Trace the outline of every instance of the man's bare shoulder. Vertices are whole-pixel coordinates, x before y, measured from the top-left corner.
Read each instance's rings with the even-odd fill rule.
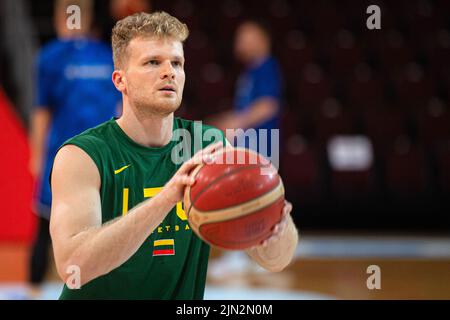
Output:
[[[80,147],[72,144],[67,144],[60,148],[55,158],[53,167],[51,180],[52,182],[52,187],[55,184],[55,180],[62,180],[62,182],[72,183],[75,181],[83,181],[93,183],[99,186],[100,184],[100,177],[98,169],[92,158]]]
[[[55,162],[58,158],[61,161],[66,161],[70,160],[75,161],[85,161],[89,159],[91,159],[87,152],[80,147],[74,144],[66,144],[60,148],[55,158]]]

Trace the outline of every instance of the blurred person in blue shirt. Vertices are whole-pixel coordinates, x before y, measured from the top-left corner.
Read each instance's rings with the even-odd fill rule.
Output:
[[[253,149],[271,160],[279,158],[273,153],[279,151],[279,141],[272,140],[271,131],[279,129],[280,119],[282,108],[282,102],[283,82],[281,72],[278,63],[271,53],[271,40],[268,28],[261,21],[249,20],[240,24],[235,34],[234,51],[237,60],[243,64],[245,69],[239,76],[236,86],[233,109],[205,121],[217,127],[226,133],[227,139],[233,146]],[[247,255],[239,251],[228,251],[223,253],[221,257],[211,262],[209,271],[211,277],[226,277],[231,274],[243,274],[250,269],[264,270],[251,263]],[[254,129],[256,133],[256,141],[251,142],[247,137],[253,137],[244,131]],[[245,132],[239,133],[233,130],[227,131],[227,129],[241,129]],[[278,168],[278,163],[271,162]]]
[[[112,52],[109,44],[105,43],[90,36],[93,13],[93,2],[89,0],[55,0],[55,6],[54,23],[57,35],[56,39],[43,46],[37,56],[35,67],[35,106],[32,113],[30,137],[31,149],[31,157],[30,168],[37,181],[34,210],[39,216],[36,236],[31,254],[29,280],[31,284],[31,294],[38,294],[39,286],[42,282],[47,268],[49,237],[49,223],[51,203],[51,193],[49,181],[49,176],[54,157],[60,145],[69,138],[103,122],[118,114],[121,107],[121,96],[112,83],[111,76],[113,69]],[[71,29],[67,21],[74,18],[67,8],[72,5],[80,7],[80,29]]]
[[[225,132],[226,129],[255,129],[258,137],[262,128],[268,131],[268,150],[271,150],[270,130],[278,129],[282,104],[282,76],[278,63],[271,53],[271,40],[269,31],[262,23],[255,20],[250,20],[241,24],[238,28],[235,37],[234,50],[236,58],[245,66],[245,69],[240,75],[237,82],[234,103],[234,109],[211,119],[211,122]],[[227,137],[229,141],[233,143],[234,135],[228,133]],[[239,145],[239,140],[233,144],[245,147],[252,147],[251,144]],[[258,139],[258,145],[266,140],[261,141]]]

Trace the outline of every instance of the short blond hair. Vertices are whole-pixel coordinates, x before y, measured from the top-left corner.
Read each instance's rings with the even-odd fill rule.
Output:
[[[126,52],[128,45],[132,39],[140,37],[151,37],[153,36],[161,38],[170,37],[183,43],[187,39],[189,32],[187,25],[181,22],[176,18],[162,11],[150,14],[143,12],[138,13],[128,16],[123,19],[118,21],[112,30],[112,41],[113,59],[115,68],[123,67],[124,59],[127,53]]]

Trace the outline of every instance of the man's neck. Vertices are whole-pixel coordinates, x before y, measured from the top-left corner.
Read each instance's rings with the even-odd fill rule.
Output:
[[[162,147],[169,143],[172,137],[173,123],[173,113],[166,115],[148,114],[144,116],[137,114],[130,106],[124,107],[122,116],[117,121],[117,123],[120,127],[132,140],[141,145],[148,147]]]

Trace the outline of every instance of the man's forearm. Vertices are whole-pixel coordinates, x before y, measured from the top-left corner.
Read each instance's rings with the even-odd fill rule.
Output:
[[[236,127],[239,128],[246,129],[256,127],[262,123],[263,123],[275,115],[278,107],[275,99],[268,97],[263,97],[256,101],[251,105],[249,109],[236,115]]]
[[[31,148],[30,170],[34,177],[40,176],[40,172],[42,168],[42,163],[44,154],[46,147],[45,142],[47,137],[47,133],[50,125],[51,115],[47,108],[42,107],[33,114],[31,127],[29,139]]]
[[[82,285],[100,276],[108,273],[121,265],[129,259],[162,221],[167,214],[174,206],[165,199],[163,191],[153,198],[145,201],[136,207],[129,211],[127,215],[116,219],[99,227],[91,228],[75,235],[66,243],[71,249],[70,255],[64,264],[63,269],[59,272],[65,281],[68,275],[63,275],[71,264],[80,267]]]
[[[272,242],[265,247],[260,246],[247,250],[247,254],[256,262],[265,269],[273,272],[277,272],[281,271],[288,266],[294,256],[298,241],[299,235],[291,216],[289,216],[286,229],[277,241]]]

